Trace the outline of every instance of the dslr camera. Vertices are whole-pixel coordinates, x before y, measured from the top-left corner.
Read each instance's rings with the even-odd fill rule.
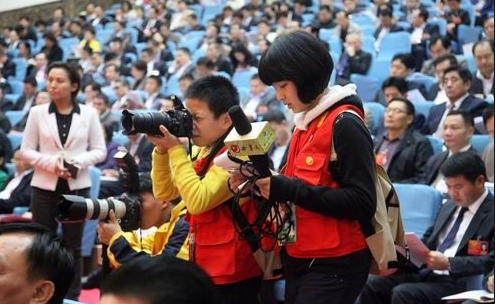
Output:
[[[138,171],[138,167],[133,158],[127,151],[119,151],[113,156],[121,170],[120,179],[125,192],[118,197],[105,199],[94,199],[71,195],[61,195],[59,205],[58,203],[59,221],[64,222],[88,220],[92,219],[107,220],[109,216],[110,209],[114,211],[116,218],[120,220],[120,224],[123,231],[130,231],[138,229],[141,223],[141,198],[139,194],[143,187],[150,188],[150,182],[146,182],[151,178],[143,178],[143,183],[140,182],[140,174]]]
[[[190,138],[192,135],[192,118],[189,112],[184,109],[178,109],[174,110],[170,110],[165,112],[136,110],[133,111],[129,110],[123,110],[122,114],[122,124],[124,131],[123,133],[127,135],[133,135],[139,133],[145,133],[151,135],[162,135],[162,134],[158,126],[163,125],[167,128],[169,132],[177,137],[186,137]]]

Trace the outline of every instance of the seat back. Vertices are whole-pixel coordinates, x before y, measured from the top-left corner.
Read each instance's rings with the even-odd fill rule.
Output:
[[[491,141],[491,139],[489,135],[473,135],[471,139],[471,144],[474,149],[480,154],[484,154],[483,153]]]
[[[425,185],[411,184],[394,184],[395,189],[401,203],[401,213],[406,233],[407,232],[414,232],[420,237],[422,237],[428,228],[432,226],[439,211],[442,204],[442,196],[438,191],[431,187]]]
[[[443,143],[437,138],[432,135],[427,135],[427,137],[432,147],[434,155],[437,154],[441,153],[443,150]]]

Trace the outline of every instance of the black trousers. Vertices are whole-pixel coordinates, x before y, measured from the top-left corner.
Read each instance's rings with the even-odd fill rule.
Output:
[[[67,294],[66,298],[73,300],[77,300],[80,294],[81,286],[82,265],[81,246],[82,237],[84,225],[84,222],[68,223],[62,223],[62,236],[64,247],[73,255],[74,263],[75,276]],[[45,190],[33,187],[32,189],[31,204],[31,209],[33,216],[33,222],[38,223],[50,229],[53,233],[57,233],[58,223],[56,220],[58,214],[57,205],[60,199],[59,200],[60,193]],[[72,191],[64,194],[71,194],[86,197],[90,197],[90,192],[89,187],[85,189]]]
[[[325,268],[320,266],[317,268],[308,268],[306,272],[302,273],[290,273],[286,272],[285,304],[354,304],[365,284],[368,276],[368,271],[362,273],[345,275],[335,274],[331,267]]]
[[[418,274],[399,274],[385,277],[381,277],[371,276],[368,280],[367,284],[361,295],[360,304],[433,304],[440,304],[444,303],[440,298],[460,292],[465,288],[465,283],[457,282],[453,280],[448,276],[443,276],[432,274],[425,278],[421,278]]]
[[[253,278],[230,284],[216,285],[217,290],[223,300],[223,304],[259,304],[259,297],[260,289],[262,278],[260,277]]]

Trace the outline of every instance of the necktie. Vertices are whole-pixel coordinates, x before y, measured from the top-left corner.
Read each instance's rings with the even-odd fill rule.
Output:
[[[453,245],[463,219],[463,217],[468,208],[463,207],[460,211],[454,223],[454,224],[441,244],[438,246],[437,251],[441,252],[443,253]],[[424,279],[425,278],[433,272],[433,270],[428,268],[423,268],[419,270],[419,276]]]
[[[463,217],[468,208],[463,207],[460,211],[454,224],[443,241],[436,250],[443,253],[444,252],[454,244],[455,239],[458,232],[463,219]]]
[[[448,101],[446,103],[446,109],[440,121],[437,129],[433,135],[439,139],[443,141],[443,126],[446,118],[449,113],[453,110],[454,110],[454,104],[453,104]]]

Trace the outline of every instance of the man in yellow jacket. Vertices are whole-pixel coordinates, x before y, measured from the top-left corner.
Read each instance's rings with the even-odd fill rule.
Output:
[[[100,241],[104,244],[109,244],[107,254],[112,268],[119,268],[121,265],[143,255],[154,256],[160,255],[167,256],[174,256],[188,260],[187,234],[188,236],[189,225],[184,219],[186,212],[185,204],[178,199],[170,201],[157,199],[153,196],[150,175],[140,176],[140,197],[142,205],[142,210],[141,229],[148,229],[152,227],[159,227],[153,233],[143,236],[141,230],[129,232],[123,232],[113,212],[111,212],[108,223],[101,222],[98,229]]]

